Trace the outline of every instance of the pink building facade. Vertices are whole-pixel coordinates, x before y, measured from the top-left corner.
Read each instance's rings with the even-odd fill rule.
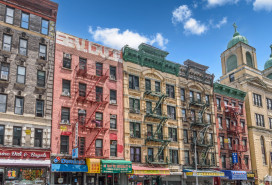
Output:
[[[60,177],[65,185],[76,181],[79,185],[95,181],[102,182],[117,180],[121,176],[109,176],[114,179],[108,179],[107,174],[104,179],[97,174],[93,176],[86,175],[86,165],[80,166],[81,169],[64,173],[60,166],[63,164],[61,159],[72,159],[72,149],[78,149],[78,156],[74,163],[76,168],[79,165],[86,164],[86,159],[106,159],[117,160],[124,159],[123,144],[123,68],[121,52],[104,46],[63,33],[57,31],[56,42],[55,64],[54,81],[53,106],[52,137],[52,141],[51,145],[52,153],[52,164],[51,183],[56,183]],[[77,172],[76,176],[69,172]]]

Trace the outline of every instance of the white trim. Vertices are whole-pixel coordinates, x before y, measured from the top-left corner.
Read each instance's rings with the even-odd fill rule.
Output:
[[[4,165],[11,166],[24,166],[22,165],[29,166],[49,166],[51,165],[51,161],[49,160],[37,160],[21,159],[0,159],[0,162],[1,166],[6,166]]]

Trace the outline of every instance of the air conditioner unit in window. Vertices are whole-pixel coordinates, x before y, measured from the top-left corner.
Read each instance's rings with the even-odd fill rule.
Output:
[[[8,75],[2,74],[1,75],[1,79],[4,80],[8,80]]]
[[[116,77],[114,75],[110,75],[110,79],[115,80],[116,80]]]
[[[62,93],[63,96],[70,96],[70,92],[68,90],[64,90]]]
[[[64,58],[71,59],[71,54],[65,53],[64,54]]]
[[[110,100],[110,104],[116,104],[117,103],[116,100]]]
[[[116,118],[118,116],[114,115],[110,115],[110,118]]]
[[[69,121],[70,120],[64,120],[66,119],[62,120],[61,119],[61,124],[70,124]]]

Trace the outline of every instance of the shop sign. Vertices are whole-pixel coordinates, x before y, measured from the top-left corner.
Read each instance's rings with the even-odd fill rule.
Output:
[[[0,158],[11,159],[35,159],[40,160],[49,159],[50,157],[50,152],[46,151],[47,152],[30,151],[14,150],[0,150]]]
[[[78,141],[78,123],[77,121],[75,128],[75,134],[74,147],[77,147]]]
[[[79,165],[83,165],[87,164],[85,162],[85,160],[81,159],[82,160],[70,159],[63,159],[59,157],[57,157],[53,160],[53,164],[68,164]]]
[[[72,148],[72,157],[73,159],[78,158],[78,148],[74,148],[73,150]]]
[[[229,143],[229,140],[228,139],[224,139],[224,143]]]
[[[62,132],[67,131],[67,126],[60,126],[60,129]]]
[[[132,165],[130,164],[103,164],[102,167],[101,172],[104,173],[131,173],[132,169]]]
[[[86,161],[88,168],[88,172],[86,173],[100,173],[100,159],[95,159],[87,158]]]
[[[238,163],[238,160],[237,153],[232,153],[232,163],[234,164]]]
[[[168,170],[132,170],[132,174],[139,175],[170,175],[170,171]]]
[[[208,176],[223,177],[225,176],[223,172],[197,172],[197,176],[210,177]],[[189,176],[194,176],[193,172],[186,172],[186,175]]]
[[[254,178],[255,176],[255,174],[253,173],[247,173],[247,177],[250,178]]]
[[[29,130],[25,130],[26,135],[31,135],[31,130],[27,129]]]

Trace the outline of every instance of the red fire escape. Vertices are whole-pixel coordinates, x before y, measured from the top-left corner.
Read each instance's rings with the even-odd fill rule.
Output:
[[[246,152],[247,152],[247,144],[243,145],[242,141],[240,140],[240,136],[245,133],[245,123],[242,127],[239,121],[240,114],[241,115],[242,115],[242,111],[240,107],[239,106],[225,105],[225,115],[230,118],[230,122],[228,127],[227,128],[227,133],[229,137],[230,135],[232,139],[231,143],[232,141],[231,147],[229,147],[230,152],[233,153],[237,153],[238,161],[238,163],[232,165],[233,170],[237,170],[246,169],[249,168],[242,162],[243,158],[243,153]]]

